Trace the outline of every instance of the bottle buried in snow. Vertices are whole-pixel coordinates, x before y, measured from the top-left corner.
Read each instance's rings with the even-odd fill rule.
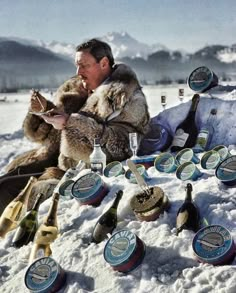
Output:
[[[192,99],[192,103],[189,112],[187,116],[177,127],[175,131],[175,134],[172,143],[171,148],[171,152],[175,152],[181,150],[185,148],[190,148],[194,146],[197,138],[198,133],[198,129],[196,125],[195,118],[195,116],[200,97],[198,94],[195,94]]]
[[[112,205],[98,220],[94,228],[92,236],[92,242],[99,243],[105,239],[107,238],[107,234],[112,234],[113,230],[116,228],[117,224],[117,211],[118,205],[123,195],[123,191],[119,190],[117,193],[116,197]]]
[[[57,238],[58,234],[57,213],[59,198],[59,193],[54,193],[52,198],[52,202],[47,215],[44,221],[40,226],[37,231],[34,238],[34,241],[30,256],[29,262],[31,263],[35,258],[46,256],[50,256],[52,253],[50,246],[51,243]]]
[[[183,229],[192,230],[195,232],[199,231],[200,221],[198,209],[192,200],[192,186],[189,182],[186,187],[186,195],[185,200],[183,204],[179,209],[177,213],[176,226],[177,230],[176,234],[178,235]]]
[[[18,248],[24,245],[26,245],[30,242],[33,241],[35,234],[38,228],[38,212],[40,204],[41,199],[44,195],[41,193],[39,193],[35,201],[33,208],[28,212],[27,213],[20,222],[16,231],[13,238],[12,243],[14,247],[18,247]]]
[[[0,237],[4,237],[9,231],[15,229],[24,214],[26,213],[28,200],[31,193],[31,192],[33,185],[37,180],[35,177],[31,176],[24,189],[20,192],[18,196],[7,205],[1,216],[0,221]]]

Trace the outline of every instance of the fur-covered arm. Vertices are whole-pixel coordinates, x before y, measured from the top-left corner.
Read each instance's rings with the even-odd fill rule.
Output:
[[[53,128],[52,125],[48,124],[39,116],[32,114],[28,112],[23,122],[23,128],[25,136],[30,140],[34,142],[41,143],[45,142],[44,141],[49,135]],[[49,110],[55,107],[55,106],[52,102],[48,101],[47,102],[47,106],[46,110]]]

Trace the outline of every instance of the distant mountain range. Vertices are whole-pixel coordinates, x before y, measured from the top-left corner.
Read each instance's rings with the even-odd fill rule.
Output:
[[[171,81],[184,82],[193,69],[203,65],[207,66],[214,71],[219,78],[236,80],[236,45],[228,46],[217,45],[207,46],[193,53],[188,53],[181,50],[170,50],[162,44],[147,45],[136,40],[126,33],[118,33],[110,33],[100,38],[109,43],[112,48],[114,56],[117,62],[123,62],[129,65],[134,69],[142,83],[167,83]],[[56,42],[47,42],[17,38],[0,37],[0,91],[5,90],[36,87],[37,88],[46,87],[51,88],[56,87],[75,73],[74,58],[75,48],[77,44],[71,44]]]

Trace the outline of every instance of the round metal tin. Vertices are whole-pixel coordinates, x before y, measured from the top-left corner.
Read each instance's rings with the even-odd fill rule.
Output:
[[[232,186],[236,185],[236,155],[232,156],[227,158],[218,165],[215,173],[216,177],[225,184],[231,186]]]
[[[130,205],[137,219],[141,221],[153,221],[157,219],[160,215],[162,213],[169,208],[169,202],[168,198],[164,193],[162,189],[157,186],[156,187],[152,187],[150,188],[151,194],[152,195],[148,197],[145,193],[138,194],[133,197],[130,202]]]
[[[64,182],[60,185],[58,190],[60,195],[61,195],[67,198],[71,198],[72,196],[72,187],[74,183],[75,182],[71,179],[68,180]]]
[[[183,181],[188,180],[192,180],[194,181],[198,179],[202,174],[195,164],[192,162],[185,162],[177,168],[176,173],[176,177],[179,179]]]
[[[86,205],[91,205],[96,206],[100,204],[103,198],[107,195],[108,191],[108,189],[106,185],[99,174],[93,172],[89,172],[75,181],[72,187],[72,194],[74,198],[75,198],[83,205],[88,204]]]
[[[177,167],[177,165],[175,159],[173,155],[167,152],[166,152],[157,156],[155,160],[154,165],[157,171],[161,172],[170,173],[175,171]]]
[[[139,157],[132,159],[134,158],[131,158],[134,163],[137,164],[142,164],[147,170],[150,166],[151,168],[154,164],[154,163],[156,156],[155,156],[149,155],[151,156],[145,156]]]
[[[196,155],[191,148],[186,148],[182,150],[177,153],[176,157],[175,157],[178,164],[180,165],[184,163],[185,162],[191,161],[192,162],[196,164],[200,162],[200,160]]]
[[[115,233],[107,242],[105,246],[103,255],[106,262],[110,264],[113,269],[124,273],[128,273],[138,267],[142,262],[145,255],[145,245],[141,239],[135,234],[128,230],[122,230]]]
[[[147,173],[145,167],[141,164],[137,164],[136,167],[141,176],[143,177],[145,181],[150,180],[150,178]],[[130,169],[128,169],[125,174],[126,179],[130,180],[128,181],[132,183],[137,183],[136,177],[135,176]]]
[[[215,169],[220,162],[220,156],[218,152],[214,150],[210,150],[203,155],[201,159],[201,167],[204,169]]]
[[[229,231],[224,227],[220,225],[213,225],[202,228],[198,231],[194,237],[192,242],[192,246],[194,253],[199,262],[208,263],[214,265],[221,265],[230,263],[233,259],[235,255],[235,244],[231,235]]]
[[[38,259],[29,266],[25,274],[25,278],[24,279],[26,287],[32,292],[43,293],[49,293],[47,292],[53,293],[59,291],[64,285],[66,281],[66,273],[55,260],[49,257],[45,257]]]
[[[224,160],[231,155],[227,147],[223,145],[218,145],[216,146],[212,149],[218,152],[220,156],[220,160],[222,161]]]
[[[125,171],[121,163],[122,162],[116,161],[114,161],[110,163],[105,167],[104,172],[104,176],[109,177],[116,177],[125,173]]]
[[[188,86],[194,91],[197,92],[202,93],[217,85],[218,85],[218,78],[213,71],[212,71],[208,68],[204,66],[201,66],[192,71],[187,81]]]

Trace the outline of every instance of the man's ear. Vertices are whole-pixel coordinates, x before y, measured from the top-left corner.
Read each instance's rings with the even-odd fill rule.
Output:
[[[109,61],[107,57],[106,56],[104,57],[100,60],[100,62],[102,69],[104,69],[108,67],[109,67]]]

